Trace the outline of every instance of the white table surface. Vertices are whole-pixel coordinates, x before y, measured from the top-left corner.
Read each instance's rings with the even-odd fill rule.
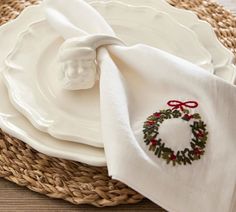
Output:
[[[235,14],[236,14],[236,0],[217,0],[215,1],[221,4],[226,8],[230,10]]]

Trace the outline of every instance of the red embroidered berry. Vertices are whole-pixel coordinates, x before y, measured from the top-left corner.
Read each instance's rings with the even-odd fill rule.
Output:
[[[185,114],[183,118],[188,121],[193,118],[193,115]]]
[[[171,160],[175,161],[177,158],[173,153],[170,157]]]
[[[147,125],[149,125],[150,126],[155,124],[155,121],[147,121],[147,123],[146,121]]]
[[[205,137],[204,136],[204,132],[203,134],[200,130],[200,132],[198,132],[196,136],[199,138]]]
[[[157,140],[153,139],[151,141],[152,146],[153,145],[157,145]]]
[[[198,156],[202,154],[202,152],[199,148],[195,148],[194,150],[194,154]]]
[[[156,118],[160,118],[161,114],[162,113],[154,113],[154,115]]]

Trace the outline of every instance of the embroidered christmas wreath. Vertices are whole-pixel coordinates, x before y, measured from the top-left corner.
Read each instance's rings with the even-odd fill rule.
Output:
[[[205,152],[205,150],[208,134],[206,127],[206,125],[202,120],[200,114],[196,113],[192,114],[190,112],[186,107],[191,108],[196,108],[198,105],[198,103],[194,101],[183,102],[176,100],[172,100],[167,103],[172,109],[161,110],[155,113],[148,117],[144,124],[143,129],[144,137],[144,141],[149,148],[149,150],[154,152],[155,155],[159,158],[163,158],[168,164],[172,163],[175,167],[176,164],[181,165],[192,164],[193,161],[200,159]],[[177,151],[177,152],[166,146],[165,142],[161,138],[159,135],[159,127],[165,120],[169,119],[173,119],[177,119],[179,118],[185,121],[190,123],[191,133],[192,131],[192,136],[190,144],[190,147]]]

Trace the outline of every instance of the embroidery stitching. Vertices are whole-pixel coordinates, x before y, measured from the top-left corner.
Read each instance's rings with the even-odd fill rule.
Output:
[[[206,124],[202,120],[200,114],[196,113],[190,115],[190,111],[186,107],[190,108],[194,108],[198,107],[198,103],[194,101],[183,102],[176,100],[172,100],[167,103],[172,109],[161,110],[158,112],[154,113],[150,116],[147,119],[144,123],[143,129],[144,137],[144,141],[149,148],[149,151],[153,151],[155,155],[159,158],[163,158],[168,164],[172,163],[173,166],[177,165],[181,165],[192,164],[192,161],[199,160],[204,153],[205,153],[205,149],[208,136],[208,131],[207,133]],[[179,118],[187,122],[191,122],[190,127],[192,132],[192,136],[190,144],[190,148],[186,148],[182,150],[175,152],[170,148],[166,146],[166,145],[159,136],[159,127],[166,119]]]

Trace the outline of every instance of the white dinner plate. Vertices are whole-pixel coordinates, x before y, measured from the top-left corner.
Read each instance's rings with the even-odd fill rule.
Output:
[[[17,112],[8,99],[8,94],[4,84],[3,83],[1,75],[0,76],[0,94],[1,98],[0,113],[0,126],[4,131],[17,138],[25,142],[38,151],[51,156],[65,159],[78,161],[84,163],[95,166],[106,166],[106,161],[104,151],[104,149],[90,146],[68,141],[59,140],[45,133],[41,132],[32,126],[29,121],[22,116],[19,112]],[[0,45],[2,44],[0,40]]]

